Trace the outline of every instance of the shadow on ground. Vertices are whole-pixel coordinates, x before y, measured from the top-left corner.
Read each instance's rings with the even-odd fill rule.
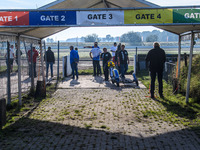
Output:
[[[80,127],[65,125],[59,123],[30,119],[26,117],[19,120],[9,127],[8,127],[1,132],[0,148],[5,149],[30,149],[28,148],[37,149],[92,149],[114,149],[118,150],[127,149],[173,149],[191,149],[195,150],[199,149],[200,145],[200,141],[198,137],[194,133],[188,129],[181,130],[172,132],[168,132],[156,136],[146,137],[142,137],[141,135],[135,136],[126,135],[125,133],[113,133],[108,130],[101,129],[80,128]]]
[[[194,109],[192,109],[187,105],[184,106],[172,101],[169,100],[171,99],[165,98],[162,100],[157,99],[155,98],[154,100],[161,103],[165,108],[166,106],[166,108],[168,112],[173,112],[171,113],[176,114],[180,117],[188,119],[196,119],[198,116],[199,118],[198,113],[199,112],[192,110]]]

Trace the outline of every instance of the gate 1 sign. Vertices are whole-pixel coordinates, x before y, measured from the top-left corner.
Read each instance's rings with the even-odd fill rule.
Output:
[[[93,26],[104,25],[123,25],[124,23],[124,11],[77,11],[77,25],[84,26],[88,26],[95,25]]]
[[[0,12],[0,26],[11,26],[20,25],[18,26],[22,25],[24,26],[25,25],[29,25],[29,12],[22,12],[18,11],[20,12]]]

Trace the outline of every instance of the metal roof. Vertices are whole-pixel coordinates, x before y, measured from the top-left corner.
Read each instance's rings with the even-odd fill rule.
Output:
[[[146,1],[144,0],[58,0],[56,1],[39,8],[40,9],[64,9],[81,8],[119,8],[132,7],[136,8],[137,7],[161,7],[159,6],[154,4]]]

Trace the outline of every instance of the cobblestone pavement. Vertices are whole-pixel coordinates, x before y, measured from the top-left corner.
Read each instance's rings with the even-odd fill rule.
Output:
[[[82,149],[89,150],[97,149],[104,150],[108,149],[119,150],[147,150],[151,149],[166,150],[173,150],[177,149],[184,150],[196,150],[200,149],[200,139],[194,132],[187,128],[186,128],[180,123],[184,118],[177,113],[175,114],[164,105],[165,101],[163,100],[154,100],[147,97],[148,93],[148,89],[138,89],[127,87],[108,88],[97,89],[62,88],[57,90],[51,98],[42,101],[39,106],[26,116],[16,122],[5,130],[6,131],[1,138],[0,145],[0,149],[5,150],[14,150],[29,149],[36,150],[40,149],[45,150],[49,150],[53,149],[60,150]]]

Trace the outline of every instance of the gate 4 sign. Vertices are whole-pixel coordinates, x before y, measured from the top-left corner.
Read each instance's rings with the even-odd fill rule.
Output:
[[[88,26],[95,25],[93,26],[104,25],[123,24],[124,24],[124,11],[78,11],[77,14],[77,25],[84,26]]]
[[[0,12],[0,26],[8,26],[23,25],[28,25],[29,23],[29,12]]]
[[[145,10],[125,10],[124,13],[124,24],[158,24],[169,23],[173,23],[173,15],[172,9],[147,9]]]

